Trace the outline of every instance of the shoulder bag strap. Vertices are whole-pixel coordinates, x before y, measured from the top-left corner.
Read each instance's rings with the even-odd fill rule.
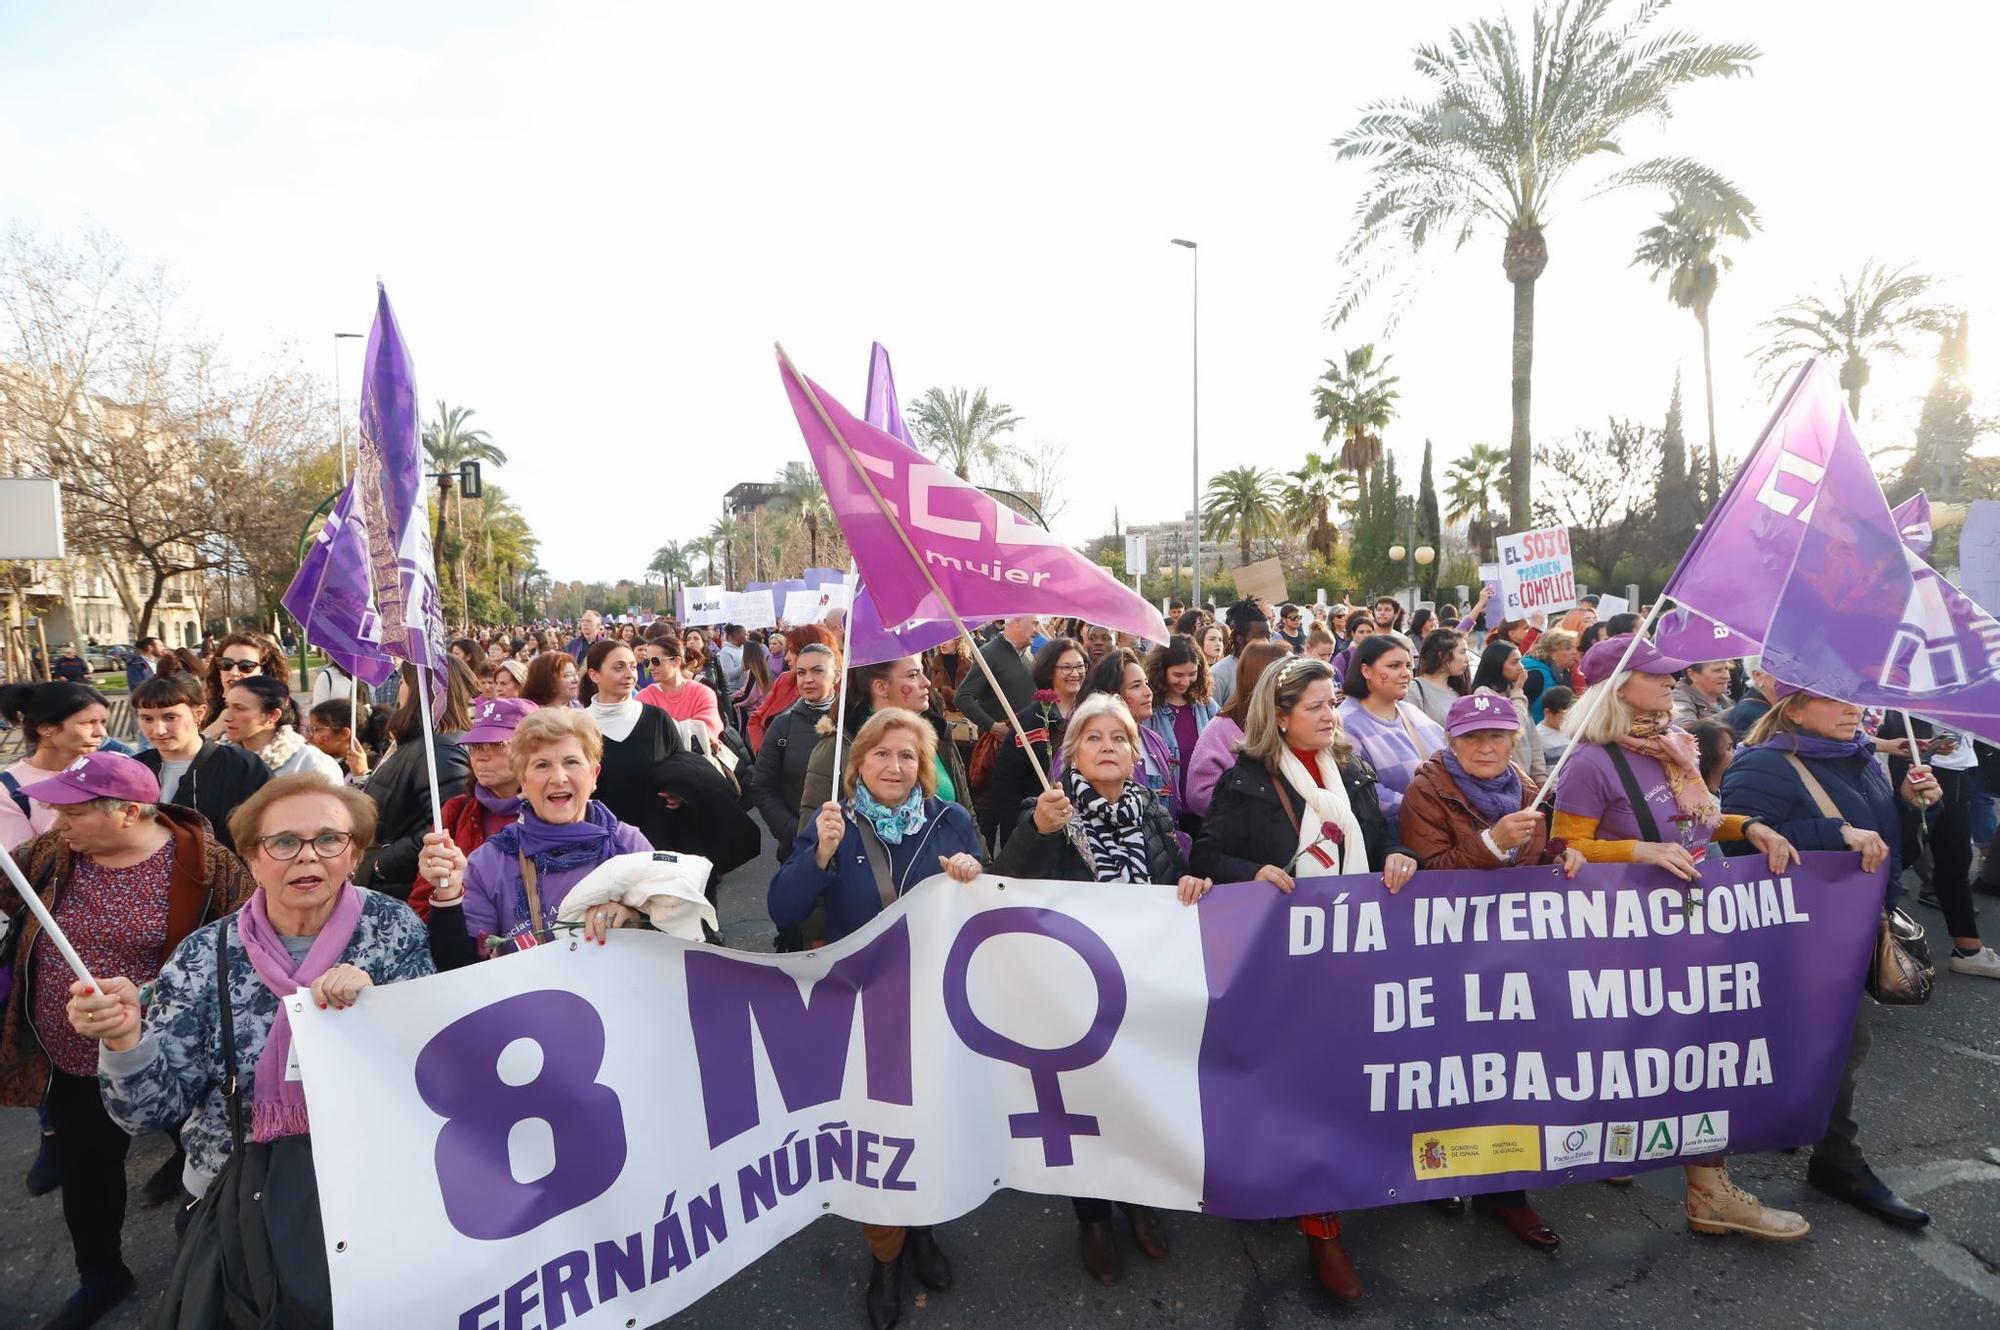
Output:
[[[1296,835],[1301,833],[1300,820],[1293,807],[1286,787],[1287,781],[1281,773],[1273,776],[1273,787],[1280,805]]]
[[[1847,820],[1817,777],[1796,753],[1785,753],[1785,759],[1798,775],[1809,797],[1814,801],[1822,815],[1843,823]]]
[[[1398,720],[1412,744],[1413,749],[1420,762],[1431,754],[1425,748],[1424,743],[1403,707],[1403,703],[1398,703],[1396,707]]]
[[[539,894],[537,873],[532,861],[517,850],[517,854],[530,913],[531,934],[538,941],[546,940],[547,935],[543,920],[541,901]]]
[[[1619,777],[1642,835],[1647,841],[1657,843],[1662,841],[1659,827],[1622,747],[1614,742],[1603,745]]]
[[[886,847],[865,820],[857,819],[853,822],[860,834],[882,906],[886,908],[893,904],[897,898],[896,886],[893,880],[890,858]]]
[[[221,1042],[225,1077],[223,1091],[233,1149],[240,1153],[244,1142],[238,1066],[234,1033],[227,944],[230,923],[226,918],[216,932],[216,960]]]
[[[10,771],[0,771],[0,787],[4,787],[8,794],[19,809],[24,818],[32,818],[32,808],[28,797],[19,782]]]

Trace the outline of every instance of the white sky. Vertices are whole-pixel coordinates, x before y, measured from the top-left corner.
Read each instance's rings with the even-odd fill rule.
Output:
[[[1067,538],[1180,515],[1188,500],[1188,257],[1169,237],[1201,242],[1202,466],[1295,466],[1320,437],[1308,394],[1324,360],[1379,331],[1381,308],[1335,336],[1322,327],[1361,170],[1334,163],[1328,142],[1367,100],[1415,89],[1408,51],[1499,3],[1410,5],[468,4],[298,6],[181,3],[119,9],[0,0],[0,219],[61,232],[95,224],[172,269],[192,314],[247,360],[285,343],[330,375],[335,331],[366,331],[375,276],[384,277],[416,357],[420,394],[470,406],[514,461],[497,477],[527,512],[556,578],[638,576],[656,545],[706,529],[728,487],[805,456],[769,351],[779,338],[803,368],[858,410],[870,340],[888,345],[906,402],[931,383],[985,385],[1027,417],[1018,438],[1069,444]],[[1635,133],[1632,159],[1667,150],[1709,160],[1758,200],[1767,230],[1739,253],[1714,310],[1722,447],[1741,453],[1766,411],[1747,356],[1773,307],[1874,257],[1922,264],[1973,314],[1976,355],[2000,300],[1991,236],[1994,9],[1924,0],[1891,6],[1687,0],[1666,18],[1711,39],[1749,39],[1766,50],[1753,78],[1696,89],[1667,134]],[[1550,225],[1551,266],[1539,286],[1535,431],[1545,437],[1623,413],[1658,421],[1677,365],[1685,367],[1690,444],[1701,439],[1698,332],[1627,259],[1662,200],[1637,194],[1584,203],[1578,188]],[[1507,439],[1509,290],[1489,235],[1437,268],[1384,346],[1403,378],[1402,417],[1386,435],[1412,479],[1426,434],[1445,463],[1474,443]],[[1870,448],[1908,437],[1935,346],[1877,368],[1861,426]],[[1995,410],[1995,359],[1974,362],[1984,411]],[[360,344],[342,343],[344,387],[354,396]]]

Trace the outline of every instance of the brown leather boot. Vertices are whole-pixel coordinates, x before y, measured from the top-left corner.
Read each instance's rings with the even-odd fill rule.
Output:
[[[1339,1238],[1324,1239],[1308,1237],[1307,1241],[1310,1265],[1319,1284],[1330,1295],[1346,1305],[1356,1305],[1365,1301],[1365,1293],[1358,1275]]]
[[[1098,1283],[1109,1286],[1116,1283],[1118,1276],[1116,1251],[1111,1225],[1108,1221],[1082,1221],[1080,1225],[1080,1254],[1085,1269]]]
[[[1150,1211],[1143,1206],[1128,1204],[1123,1207],[1129,1221],[1135,1245],[1140,1252],[1149,1259],[1157,1262],[1166,1260],[1169,1254],[1167,1245],[1153,1224]]]

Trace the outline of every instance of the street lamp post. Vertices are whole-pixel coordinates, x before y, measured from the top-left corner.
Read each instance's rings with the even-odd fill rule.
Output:
[[[1192,533],[1190,606],[1197,609],[1202,605],[1201,588],[1199,430],[1198,243],[1185,239],[1173,239],[1170,243],[1187,249],[1191,256],[1191,285],[1192,299],[1191,322],[1191,393],[1192,465],[1191,526]]]
[[[1392,545],[1388,552],[1392,561],[1407,561],[1406,570],[1409,581],[1410,601],[1409,609],[1414,612],[1420,593],[1417,571],[1418,566],[1427,567],[1435,560],[1436,551],[1428,545],[1419,546],[1415,545],[1415,514],[1412,510],[1408,524],[1409,546],[1400,543]]]
[[[336,344],[334,350],[335,357],[334,368],[335,400],[341,483],[345,486],[349,476],[345,430],[345,414],[341,388],[340,361],[338,344],[340,340],[363,340],[364,334],[336,332],[333,336]]]

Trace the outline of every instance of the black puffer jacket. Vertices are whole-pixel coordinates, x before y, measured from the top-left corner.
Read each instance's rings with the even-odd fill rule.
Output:
[[[801,700],[768,722],[756,760],[752,785],[752,800],[779,848],[788,848],[796,838],[800,824],[799,807],[804,790],[809,763],[820,738],[815,728],[828,713],[825,707],[815,708]]]
[[[1033,822],[1034,799],[1023,802],[1019,823],[1006,838],[991,871],[996,875],[1085,882],[1096,880],[1066,830],[1043,835]],[[1128,788],[1137,788],[1142,798],[1142,829],[1150,882],[1163,885],[1175,885],[1190,872],[1176,837],[1173,822],[1153,791],[1128,781]]]
[[[1245,755],[1217,781],[1210,810],[1192,852],[1193,871],[1219,883],[1248,882],[1266,865],[1286,866],[1298,852],[1299,834],[1279,801],[1274,777],[1261,760]],[[1369,869],[1380,872],[1391,853],[1409,854],[1381,811],[1373,768],[1357,753],[1341,764],[1343,784],[1364,838]],[[1292,797],[1294,813],[1302,812],[1296,796]]]
[[[396,747],[371,775],[364,790],[378,808],[378,826],[373,845],[356,876],[357,883],[407,902],[415,882],[423,836],[433,829],[429,773],[420,737]],[[438,778],[438,806],[468,790],[469,759],[456,734],[433,734]]]

